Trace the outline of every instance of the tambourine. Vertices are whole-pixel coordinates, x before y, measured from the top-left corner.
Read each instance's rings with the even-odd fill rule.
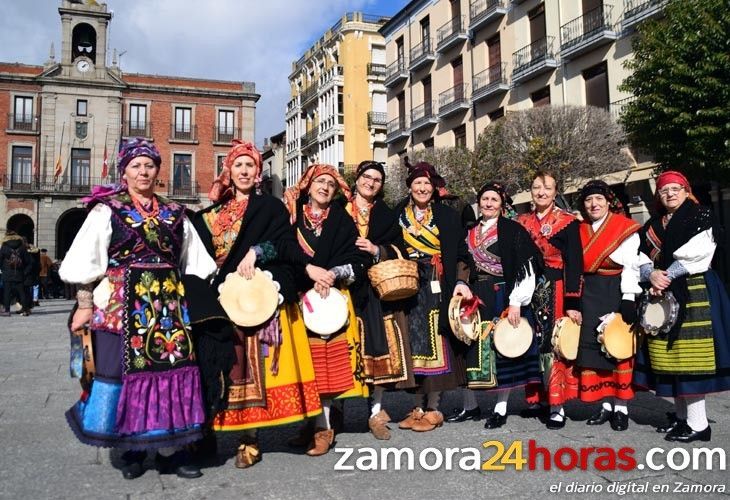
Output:
[[[564,359],[570,361],[574,361],[577,357],[580,334],[580,326],[567,316],[558,319],[555,323],[552,334],[551,342],[555,353]]]
[[[655,336],[661,333],[667,333],[673,328],[677,320],[679,311],[679,304],[671,291],[667,291],[662,296],[653,296],[647,293],[643,294],[640,300],[639,311],[640,325],[646,334]]]
[[[468,345],[479,338],[481,331],[480,327],[481,321],[481,317],[478,306],[471,308],[472,312],[466,314],[463,297],[460,295],[455,295],[451,300],[449,304],[448,315],[450,327],[456,338]]]
[[[521,318],[517,327],[513,327],[505,317],[496,322],[492,331],[494,348],[503,356],[509,358],[516,358],[521,356],[527,352],[533,340],[533,331],[529,323],[525,318]]]
[[[326,338],[342,329],[347,324],[349,312],[347,296],[337,288],[330,287],[328,296],[324,298],[313,288],[302,295],[300,303],[305,327],[311,332]]]
[[[631,330],[631,325],[624,322],[620,313],[611,313],[605,317],[597,329],[599,333],[597,338],[601,345],[601,349],[607,357],[622,361],[631,357],[636,353],[637,343],[636,337]]]
[[[256,268],[252,279],[247,279],[237,273],[229,273],[219,287],[219,301],[229,318],[237,325],[243,327],[253,327],[263,324],[274,315],[279,305],[283,300],[279,293],[279,284],[274,281],[270,272]]]

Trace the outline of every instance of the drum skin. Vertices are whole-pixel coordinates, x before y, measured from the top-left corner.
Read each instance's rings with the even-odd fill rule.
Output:
[[[580,335],[580,326],[567,316],[558,319],[553,330],[552,341],[555,353],[564,359],[569,361],[573,361],[577,358]]]
[[[619,361],[627,359],[633,356],[636,351],[636,339],[630,325],[624,322],[620,313],[616,313],[614,317],[605,327],[603,333],[599,335],[598,339],[603,345],[607,354]]]
[[[348,308],[346,296],[337,288],[331,287],[327,298],[323,298],[314,289],[310,289],[302,298],[302,303],[301,305],[305,327],[310,331],[323,337],[327,337],[341,330],[346,324],[348,319]]]
[[[527,352],[532,343],[533,335],[533,331],[528,322],[525,318],[521,318],[517,328],[513,327],[505,318],[498,321],[492,332],[495,349],[502,355],[508,358],[516,358],[521,356]]]

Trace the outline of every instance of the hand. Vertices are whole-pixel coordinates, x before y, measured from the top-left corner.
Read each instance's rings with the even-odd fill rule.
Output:
[[[507,313],[507,319],[510,324],[515,328],[518,326],[521,318],[521,310],[520,306],[509,305]]]
[[[315,291],[320,294],[321,298],[328,298],[330,286],[319,284],[321,283],[315,282],[314,287]]]
[[[333,272],[327,270],[321,267],[310,264],[306,266],[305,270],[308,276],[315,284],[319,284],[320,286],[328,288],[334,285],[336,277]]]
[[[251,247],[237,267],[237,272],[242,276],[249,280],[253,278],[255,269],[256,255],[254,250]]]
[[[368,253],[375,256],[379,248],[371,242],[371,241],[367,239],[362,237],[358,237],[356,241],[356,245],[359,249]]]
[[[621,302],[619,311],[621,314],[624,322],[630,325],[636,323],[638,319],[635,302],[630,300],[622,300]]]
[[[472,300],[473,295],[469,287],[462,283],[460,283],[455,286],[452,296],[461,295],[464,299],[468,300]]]
[[[653,288],[660,291],[664,290],[671,284],[671,280],[668,276],[667,272],[663,270],[653,270],[650,275],[649,280]]]
[[[662,290],[658,290],[656,289],[652,286],[649,290],[649,294],[653,296],[659,296],[663,295],[663,291]]]
[[[77,309],[74,314],[72,318],[71,329],[74,335],[81,336],[81,332],[78,330],[81,330],[87,325],[91,322],[92,317],[93,309],[89,308],[85,308],[83,309]]]
[[[574,310],[566,310],[566,315],[577,324],[580,325],[582,324],[582,315],[580,311]]]

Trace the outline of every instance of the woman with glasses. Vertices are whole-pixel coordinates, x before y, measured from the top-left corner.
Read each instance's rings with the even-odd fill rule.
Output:
[[[637,366],[634,379],[636,385],[651,389],[659,396],[674,399],[676,413],[670,418],[669,424],[658,428],[658,432],[666,432],[665,440],[685,443],[711,440],[711,431],[705,409],[705,394],[730,390],[730,305],[724,286],[710,266],[716,247],[716,231],[710,211],[698,203],[685,176],[677,171],[666,171],[657,178],[657,214],[646,223],[640,234],[641,280],[646,282],[651,295],[663,295],[671,292],[679,304],[678,319],[668,333],[655,336],[648,336],[643,350],[637,357]]]
[[[335,431],[330,416],[334,400],[368,396],[368,389],[365,384],[360,353],[360,333],[349,290],[364,278],[365,269],[370,259],[367,254],[356,246],[358,234],[354,221],[340,203],[332,200],[340,191],[346,199],[350,198],[350,190],[335,167],[324,164],[314,164],[309,167],[297,184],[286,191],[285,200],[297,237],[300,257],[297,280],[299,291],[303,293],[312,288],[323,297],[328,297],[331,288],[336,286],[348,300],[348,322],[341,330],[326,338],[310,332],[308,337],[314,365],[315,379],[322,403],[323,413],[316,417],[313,430],[310,425],[302,428],[299,436],[289,443],[296,445],[310,445],[306,453],[311,456],[319,456],[327,453],[334,443]]]
[[[384,440],[391,439],[387,423],[391,420],[388,414],[382,407],[382,399],[386,388],[403,389],[414,386],[413,369],[410,357],[410,346],[403,312],[393,309],[392,304],[381,301],[369,281],[365,280],[354,292],[355,308],[362,327],[364,372],[367,382],[372,385],[371,398],[371,413],[368,422],[369,429],[376,439]],[[387,206],[383,199],[383,187],[385,180],[385,171],[381,162],[365,161],[359,164],[355,174],[354,194],[345,207],[355,222],[358,232],[357,247],[371,256],[370,266],[393,256],[392,244],[399,233],[395,212]]]

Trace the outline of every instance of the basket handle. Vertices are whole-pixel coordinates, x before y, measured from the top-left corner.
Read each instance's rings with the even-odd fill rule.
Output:
[[[397,246],[393,244],[389,245],[393,248],[397,256],[397,258],[402,260],[403,258],[402,254]]]

